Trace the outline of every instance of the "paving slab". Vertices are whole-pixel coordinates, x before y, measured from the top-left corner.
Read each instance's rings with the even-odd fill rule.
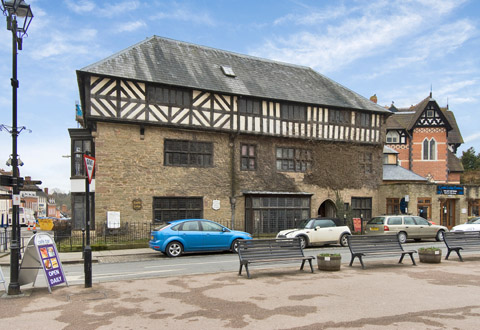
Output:
[[[51,295],[46,288],[32,288],[28,294],[22,297],[9,299],[0,299],[0,321],[3,329],[161,329],[388,329],[477,329],[480,318],[480,267],[480,257],[466,256],[464,263],[454,260],[442,260],[442,264],[397,264],[392,260],[369,260],[365,271],[358,265],[352,267],[342,264],[341,272],[324,272],[316,270],[314,274],[283,265],[273,269],[252,268],[252,278],[248,279],[233,272],[99,283],[87,289],[82,286],[55,287]]]

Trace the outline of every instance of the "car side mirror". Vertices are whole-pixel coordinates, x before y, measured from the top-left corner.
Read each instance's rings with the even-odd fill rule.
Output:
[[[320,226],[316,226],[315,229],[315,230],[319,230],[321,227]]]

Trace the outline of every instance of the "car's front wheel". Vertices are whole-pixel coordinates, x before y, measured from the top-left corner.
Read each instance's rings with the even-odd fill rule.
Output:
[[[239,241],[239,239],[236,239],[232,242],[231,247],[231,252],[236,253],[238,253]]]
[[[298,237],[300,240],[300,244],[302,249],[305,249],[308,245],[308,238],[304,236],[298,236]]]
[[[348,236],[350,235],[346,234],[343,234],[340,239],[340,243],[342,247],[344,247],[348,246]]]
[[[443,241],[444,237],[444,232],[443,230],[439,230],[437,233],[436,237],[436,241]]]
[[[404,244],[405,242],[406,244],[407,238],[407,234],[404,232],[400,232],[398,235],[398,236],[400,243]]]
[[[172,257],[176,257],[180,256],[183,252],[183,248],[182,244],[176,241],[173,241],[168,244],[166,248],[166,252],[167,256]]]

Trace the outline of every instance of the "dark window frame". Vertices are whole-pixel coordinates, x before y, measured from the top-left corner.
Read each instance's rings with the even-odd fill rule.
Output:
[[[244,171],[255,171],[257,168],[257,145],[253,144],[241,143],[240,146],[240,169]],[[251,155],[251,150],[253,147],[253,155]],[[244,154],[244,149],[246,149],[246,154]]]
[[[147,90],[147,99],[150,104],[159,104],[172,106],[185,107],[190,107],[192,104],[192,91],[190,90],[178,88],[164,86],[148,85]]]
[[[312,152],[310,149],[297,148],[293,147],[276,147],[276,167],[277,171],[288,172],[300,172],[304,173],[311,170],[313,161]]]
[[[355,117],[357,126],[367,128],[371,127],[372,118],[372,115],[368,113],[358,112]]]
[[[280,118],[284,120],[295,121],[305,121],[306,119],[306,112],[307,108],[305,105],[293,103],[281,103],[280,108]]]
[[[241,114],[252,115],[260,116],[262,112],[262,101],[258,99],[239,97],[237,101],[238,112]]]
[[[214,147],[213,142],[207,141],[179,140],[173,139],[164,139],[164,166],[196,167],[206,168],[207,167],[213,167]]]
[[[204,210],[203,203],[203,197],[194,197],[196,196],[188,197],[183,196],[181,197],[154,196],[152,203],[152,223],[163,223],[169,221],[183,219],[202,219]]]
[[[372,198],[370,197],[352,197],[351,200],[351,206],[352,214],[353,218],[362,218],[366,221],[370,220],[372,217]]]
[[[347,110],[335,109],[329,109],[328,114],[328,122],[331,124],[343,124],[341,125],[350,124],[351,122],[351,111]]]

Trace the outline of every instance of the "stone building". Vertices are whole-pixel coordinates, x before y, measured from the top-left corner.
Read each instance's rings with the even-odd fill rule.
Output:
[[[159,222],[183,218],[207,218],[236,229],[243,229],[252,233],[269,234],[293,226],[295,220],[317,215],[340,216],[349,215],[367,218],[378,212],[378,190],[382,182],[382,167],[384,127],[389,111],[307,67],[278,62],[153,36],[103,60],[77,71],[82,112],[76,113],[83,128],[69,129],[72,143],[72,205],[75,228],[83,226],[85,173],[82,156],[87,151],[96,158],[95,176],[91,186],[91,203],[96,227],[106,222],[108,211],[119,212],[121,221]]]

